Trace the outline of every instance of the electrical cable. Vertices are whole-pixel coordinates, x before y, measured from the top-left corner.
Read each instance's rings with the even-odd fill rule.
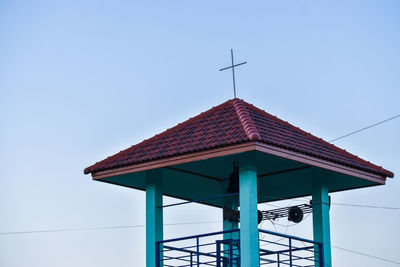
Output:
[[[399,115],[394,116],[385,120],[379,122],[363,128],[350,133],[339,137],[331,140],[328,142],[333,142],[338,140],[349,136],[365,130],[381,124],[394,119],[400,117],[400,113]]]
[[[348,249],[332,245],[331,247],[337,249],[343,250],[349,252],[361,255],[372,258],[388,262],[400,265],[400,262],[395,261],[380,257],[379,257],[372,255],[356,251],[355,251]]]
[[[288,230],[289,221],[287,221],[287,225],[286,226],[281,224],[276,224],[280,226],[286,227],[284,233],[282,234],[287,234]],[[286,238],[287,237],[283,237],[276,239],[270,242],[278,243],[276,242],[278,242]],[[276,222],[275,224],[271,222],[274,226],[275,232],[278,232],[275,226]]]
[[[375,205],[369,205],[355,204],[345,203],[331,202],[331,205],[346,206],[353,207],[370,208],[379,209],[396,210],[400,210],[400,207],[379,206]],[[301,197],[290,199],[279,198],[276,196],[274,196],[262,194],[263,197],[275,198],[274,202],[275,201],[286,200],[301,202],[305,204],[309,204],[311,199],[306,197]],[[274,187],[279,190],[283,193],[291,194],[291,192],[282,189],[275,186]],[[261,203],[264,204],[268,204],[272,206],[272,204],[266,203]]]
[[[71,231],[77,231],[98,230],[115,229],[132,228],[145,227],[145,225],[128,225],[124,226],[98,227],[74,228],[58,229],[42,230],[24,231],[4,232],[0,232],[0,235],[25,234],[40,233],[62,232]],[[377,206],[371,205],[366,205],[352,204],[332,202],[331,205],[346,206],[352,207],[369,208],[379,209],[394,210],[400,210],[400,208],[398,207]],[[174,223],[164,224],[165,226],[180,225],[202,224],[205,223],[219,223],[219,221],[209,221],[205,222],[194,222]],[[276,231],[275,224],[280,226],[285,227],[287,226],[271,221]],[[292,199],[290,200],[304,202],[303,200],[297,199]],[[262,204],[267,205],[278,207],[278,206],[266,203]],[[286,227],[291,227],[296,224],[290,224]],[[307,214],[304,219],[311,215]]]
[[[277,223],[275,224],[283,227],[291,227],[297,225],[297,223],[291,224],[288,223],[287,225],[279,224]],[[308,213],[302,220],[302,222],[306,220],[311,214],[312,213]]]
[[[43,233],[62,232],[76,231],[97,230],[115,229],[132,228],[144,228],[146,225],[127,225],[125,226],[113,226],[109,227],[77,228],[67,228],[63,229],[43,230],[29,231],[7,232],[0,232],[0,235],[6,235],[29,234]],[[331,245],[331,247],[336,249],[340,249],[349,252],[368,257],[400,265],[400,262],[395,261],[380,257],[352,250],[345,248]],[[164,224],[164,226],[181,225],[192,225],[199,224],[216,223],[220,223],[220,221],[207,221],[205,222],[194,222],[172,223]],[[288,224],[286,227],[285,234],[287,230],[291,225]],[[275,225],[276,223],[271,222],[276,230]],[[285,227],[285,225],[277,224],[278,225]],[[309,216],[308,214],[305,219]],[[275,241],[276,243],[279,239]]]
[[[74,228],[55,229],[45,230],[40,230],[24,231],[4,232],[0,232],[0,235],[7,235],[28,234],[44,233],[63,232],[81,231],[96,230],[101,230],[114,229],[135,228],[143,228],[147,225],[126,225],[124,226],[118,226],[100,227],[96,227]],[[199,224],[216,223],[220,223],[220,221],[207,221],[203,222],[194,222],[172,223],[167,223],[163,225],[165,226],[182,225],[194,225]]]
[[[400,208],[398,207],[392,207],[382,206],[366,205],[353,204],[341,203],[333,202],[330,204],[344,206],[357,207],[368,208],[381,209],[396,210],[400,210]]]

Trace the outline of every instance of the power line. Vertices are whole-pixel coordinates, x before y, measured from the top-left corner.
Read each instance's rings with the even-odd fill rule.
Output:
[[[400,265],[400,262],[395,261],[380,257],[375,256],[368,254],[344,248],[331,245],[333,246],[330,247],[337,249],[343,250],[349,252],[361,255],[372,258],[377,259],[379,260],[388,262]]]
[[[59,229],[40,230],[24,231],[0,232],[0,235],[6,235],[27,234],[43,233],[62,232],[82,231],[97,230],[117,229],[136,228],[144,228],[146,225],[124,225],[120,226],[96,227],[67,228]],[[377,206],[371,205],[366,205],[352,204],[332,202],[331,204],[334,205],[354,207],[369,208],[379,209],[396,210],[400,210],[400,208],[398,207]],[[206,221],[204,222],[193,222],[171,223],[167,223],[163,226],[184,225],[208,224],[213,223],[219,223],[219,221]],[[289,199],[292,201],[297,201],[304,202],[304,200],[298,199]],[[280,207],[278,206],[267,203],[262,203],[265,205],[269,205],[275,207]],[[285,226],[278,223],[274,223],[281,226]],[[304,197],[301,198],[305,199]],[[288,225],[291,226],[293,225]]]
[[[332,205],[345,206],[353,207],[370,208],[379,209],[396,210],[400,210],[400,207],[391,207],[385,206],[367,205],[355,204],[345,203],[331,202]],[[301,202],[307,204],[309,204],[311,199],[307,197],[299,197],[288,199],[271,195],[271,194],[266,195],[262,193],[261,197],[273,198],[275,202],[276,201],[294,201]],[[276,189],[284,193],[293,194],[293,193],[287,190],[282,189],[275,186],[272,186]],[[264,183],[264,184],[269,186],[269,184]],[[269,205],[277,207],[275,206],[277,205]],[[261,203],[264,204],[268,204],[266,203]]]
[[[44,233],[63,232],[81,231],[96,230],[101,230],[114,229],[135,228],[143,228],[147,225],[126,225],[124,226],[119,226],[99,227],[95,227],[73,228],[56,229],[44,230],[40,230],[24,231],[4,232],[0,232],[0,235],[7,235],[28,234]],[[174,223],[170,223],[164,224],[164,226],[183,225],[194,225],[198,224],[217,223],[221,223],[218,221],[207,221],[203,222],[192,222]]]
[[[395,116],[379,122],[369,126],[363,128],[350,133],[339,137],[329,141],[329,142],[333,142],[338,140],[349,136],[354,134],[365,130],[381,124],[394,119],[400,117],[400,114]]]
[[[366,208],[370,208],[381,209],[396,210],[400,210],[400,208],[398,207],[392,207],[380,206],[368,205],[364,205],[352,204],[340,203],[332,202],[331,204],[343,206],[359,207]]]
[[[380,257],[376,256],[361,252],[356,251],[341,247],[331,245],[332,248],[343,250],[349,252],[367,257],[373,258],[379,260],[400,265],[400,262],[395,261]],[[276,223],[274,224],[281,226],[286,227],[285,232],[286,234],[286,232],[290,226],[295,226],[293,225],[289,225],[289,221],[287,224],[288,225],[284,225]],[[282,240],[284,238],[281,238],[276,240],[273,242],[278,242]],[[308,216],[305,217],[305,218],[306,219]]]
[[[26,231],[4,232],[0,232],[0,235],[6,235],[29,234],[43,233],[62,232],[79,231],[96,230],[118,229],[135,228],[144,228],[146,225],[127,225],[123,226],[119,226],[101,227],[74,228],[57,229],[45,230]],[[398,262],[384,258],[348,249],[342,247],[334,246],[330,246],[333,248],[340,249],[349,252],[372,258],[400,265],[400,262]],[[220,223],[220,221],[205,221],[203,222],[190,222],[176,223],[172,223],[164,224],[164,226],[183,225],[209,224],[210,223]],[[286,231],[287,229],[289,225],[287,225]]]
[[[377,206],[375,205],[367,205],[355,204],[345,203],[331,202],[332,205],[345,206],[353,207],[370,208],[379,209],[396,210],[400,210],[400,207]],[[307,204],[309,204],[311,199],[306,197],[300,197],[291,199],[277,198],[274,196],[262,194],[263,198],[264,197],[276,198],[276,201],[294,201],[301,202]],[[282,192],[289,193],[291,193],[287,191],[283,191],[282,189]],[[271,206],[280,207],[275,205],[269,204]],[[269,203],[261,203],[263,204],[267,204]]]
[[[331,205],[345,206],[352,207],[369,208],[379,209],[396,210],[400,210],[400,207],[393,207],[383,206],[369,205],[353,204],[343,203],[331,202]],[[299,199],[289,199],[292,201],[304,202],[303,200]],[[305,202],[306,204],[308,203],[306,202]]]

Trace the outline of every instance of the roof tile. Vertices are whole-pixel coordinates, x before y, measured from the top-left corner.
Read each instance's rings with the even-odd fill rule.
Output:
[[[155,136],[103,160],[85,169],[84,174],[125,166],[137,164],[142,162],[210,149],[250,141],[257,141],[307,155],[376,174],[393,177],[393,173],[358,157],[292,125],[240,99],[232,99],[221,104]]]

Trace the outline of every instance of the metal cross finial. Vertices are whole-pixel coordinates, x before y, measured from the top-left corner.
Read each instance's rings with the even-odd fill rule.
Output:
[[[246,64],[248,62],[243,62],[235,65],[234,62],[233,51],[231,48],[231,58],[232,64],[231,66],[220,69],[218,70],[220,71],[224,71],[222,70],[230,69],[231,67],[232,71],[233,79],[234,95],[234,98],[236,98],[236,92],[235,79],[235,75],[234,68],[240,65]]]

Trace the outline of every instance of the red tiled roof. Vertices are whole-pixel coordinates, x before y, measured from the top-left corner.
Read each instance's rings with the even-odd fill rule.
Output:
[[[86,174],[126,166],[153,160],[169,157],[235,144],[252,141],[257,141],[310,156],[383,176],[393,177],[393,173],[360,158],[304,131],[239,99],[233,99],[223,103],[166,131],[94,164],[83,171]]]

